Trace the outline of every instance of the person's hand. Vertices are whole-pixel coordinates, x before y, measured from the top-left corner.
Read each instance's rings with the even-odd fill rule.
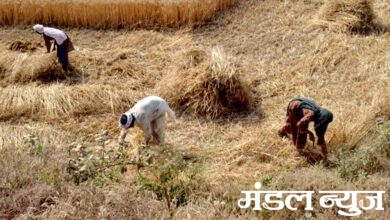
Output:
[[[278,130],[278,135],[283,138],[284,137],[288,137],[287,133],[286,132],[282,130]]]

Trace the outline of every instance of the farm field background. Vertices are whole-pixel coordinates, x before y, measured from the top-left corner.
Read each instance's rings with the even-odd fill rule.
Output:
[[[149,25],[149,6],[144,6],[139,14],[143,14],[147,25],[135,26],[131,23],[118,26],[124,20],[136,21],[133,13],[127,13],[128,8],[120,6],[119,14],[101,23],[109,8],[96,5],[96,17],[59,16],[48,19],[33,16],[35,9],[20,15],[13,14],[22,7],[10,6],[0,8],[0,177],[0,218],[11,219],[203,219],[339,219],[337,207],[323,209],[314,203],[314,211],[266,211],[240,210],[237,205],[242,190],[254,190],[254,182],[261,182],[264,190],[386,190],[383,201],[384,211],[364,211],[358,219],[390,219],[389,187],[390,127],[390,35],[387,30],[390,25],[390,6],[387,0],[372,0],[372,10],[379,28],[372,32],[354,33],[324,28],[324,23],[318,22],[320,12],[326,2],[322,0],[293,0],[277,1],[265,0],[221,1],[214,7],[204,7],[196,12],[203,15],[181,19],[187,26],[177,22],[177,8],[173,6],[172,17],[153,17]],[[141,131],[130,131],[127,140],[129,144],[122,150],[118,144],[118,117],[138,100],[148,95],[160,95],[173,103],[178,76],[209,76],[218,81],[224,73],[236,77],[249,88],[252,99],[250,110],[244,113],[233,113],[214,118],[179,111],[177,120],[168,120],[166,131],[166,144],[162,146],[153,145],[144,151],[145,164],[134,164],[132,159],[142,138]],[[284,123],[286,104],[294,96],[310,97],[334,113],[334,120],[330,125],[326,136],[332,164],[328,167],[298,155],[290,140],[278,138],[277,131]],[[42,37],[33,32],[30,24],[36,23],[37,19],[43,19],[43,24],[62,28],[71,38],[77,49],[68,55],[74,70],[68,78],[62,75],[54,53],[46,55]],[[14,46],[17,41],[28,44],[24,51]],[[81,11],[74,11],[81,15],[88,10],[79,7]],[[171,4],[180,4],[188,1],[178,1]],[[199,1],[205,4],[215,1]],[[76,7],[72,3],[64,7]]]
[[[56,1],[37,0],[33,1],[2,1],[0,12],[0,25],[13,25],[41,23],[48,23],[58,26],[65,26],[79,28],[106,29],[119,28],[174,28],[186,26],[193,26],[203,24],[210,20],[216,12],[226,10],[234,4],[237,0],[219,0],[215,1],[207,0],[175,0],[165,1],[153,0],[149,1],[127,0],[119,0],[111,1],[101,0],[83,1],[79,0],[63,1]]]

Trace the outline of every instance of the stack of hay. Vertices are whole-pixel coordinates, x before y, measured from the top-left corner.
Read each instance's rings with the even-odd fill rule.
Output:
[[[9,47],[9,50],[15,51],[19,51],[24,53],[27,52],[33,52],[37,50],[38,48],[43,46],[39,43],[31,42],[23,42],[18,40],[13,42],[12,42]]]
[[[372,30],[375,26],[373,22],[374,18],[374,14],[372,8],[371,2],[368,0],[326,0],[318,15],[318,19],[317,23],[323,28],[327,28],[332,30],[350,33],[366,33]]]
[[[45,54],[33,54],[14,52],[6,51],[1,53],[0,54],[0,66],[2,66],[3,71],[1,79],[1,84],[23,84],[39,80],[45,81],[51,78],[58,78],[58,76],[62,74],[61,66],[57,63],[57,59],[55,53]]]
[[[215,49],[208,53],[204,49],[195,50],[182,53],[178,59],[181,63],[180,67],[163,78],[156,88],[156,93],[165,98],[171,106],[180,114],[185,114],[193,116],[204,116],[211,119],[228,116],[234,113],[242,113],[251,110],[254,104],[254,99],[251,91],[247,85],[242,79],[236,65],[235,66],[221,49]]]

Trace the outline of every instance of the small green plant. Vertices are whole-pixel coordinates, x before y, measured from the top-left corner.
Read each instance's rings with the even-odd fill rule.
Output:
[[[104,185],[108,181],[118,182],[125,171],[126,173],[126,165],[133,164],[133,162],[128,157],[123,148],[119,148],[118,150],[108,149],[105,146],[108,139],[108,133],[104,131],[95,139],[100,145],[93,149],[86,146],[83,141],[74,142],[70,147],[69,154],[69,159],[67,169],[67,171],[74,183],[79,184],[90,179],[94,181],[98,185]]]
[[[272,176],[267,175],[263,177],[261,181],[261,183],[263,187],[267,187],[270,186],[272,182],[273,176]]]
[[[311,212],[308,212],[307,214],[306,212],[303,219],[306,220],[314,220],[315,218]]]
[[[382,139],[382,143],[379,147],[380,151],[381,154],[387,158],[390,158],[390,121],[388,121],[386,122],[378,128],[380,137]]]
[[[167,208],[173,216],[173,210],[178,207],[186,204],[191,196],[192,192],[198,185],[198,170],[193,168],[190,163],[183,159],[182,154],[175,152],[170,147],[163,146],[161,151],[155,156],[156,158],[152,163],[139,169],[137,173],[137,181],[141,186],[141,191],[151,191],[156,195],[157,199],[166,201]]]
[[[349,153],[341,154],[338,164],[338,171],[341,177],[345,179],[353,181],[362,180],[366,179],[369,174],[373,173],[379,169],[380,169],[380,165],[378,159],[374,153],[368,149],[358,149],[358,151]]]
[[[49,185],[53,185],[57,182],[57,178],[55,173],[50,171],[49,169],[43,168],[42,168],[39,174],[40,174],[40,179],[45,183]]]
[[[366,180],[370,174],[383,170],[385,166],[384,161],[388,160],[390,152],[390,147],[389,143],[390,137],[390,124],[388,120],[386,122],[378,126],[377,127],[373,134],[366,138],[365,142],[360,147],[353,150],[347,145],[346,145],[339,150],[338,155],[337,167],[339,175],[343,178],[348,180],[355,181],[359,180],[362,181]]]
[[[35,128],[32,124],[28,124],[25,126],[28,131],[28,134],[23,137],[23,140],[24,142],[27,146],[30,153],[38,155],[43,153],[44,148],[38,137],[35,132]]]

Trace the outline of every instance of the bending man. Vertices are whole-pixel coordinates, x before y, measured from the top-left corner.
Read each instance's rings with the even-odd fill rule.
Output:
[[[69,66],[68,53],[74,49],[73,45],[69,37],[61,30],[55,28],[45,27],[41,24],[37,24],[33,26],[33,28],[38,34],[42,34],[44,39],[47,50],[47,54],[51,52],[51,41],[54,40],[55,46],[57,51],[57,55],[58,59],[62,66],[62,69],[67,73],[69,69]],[[53,50],[55,49],[54,47]]]
[[[306,98],[302,98],[298,97],[291,100],[288,105],[287,110],[287,118],[286,123],[278,132],[280,136],[284,136],[288,137],[289,133],[292,137],[293,143],[296,147],[299,152],[304,148],[307,140],[307,135],[309,135],[310,140],[314,141],[314,136],[312,132],[308,130],[308,126],[311,121],[313,121],[316,134],[318,138],[317,144],[321,147],[321,151],[324,157],[325,162],[326,161],[328,152],[324,137],[329,123],[333,121],[333,114],[328,110],[324,108],[319,107],[314,101]]]

